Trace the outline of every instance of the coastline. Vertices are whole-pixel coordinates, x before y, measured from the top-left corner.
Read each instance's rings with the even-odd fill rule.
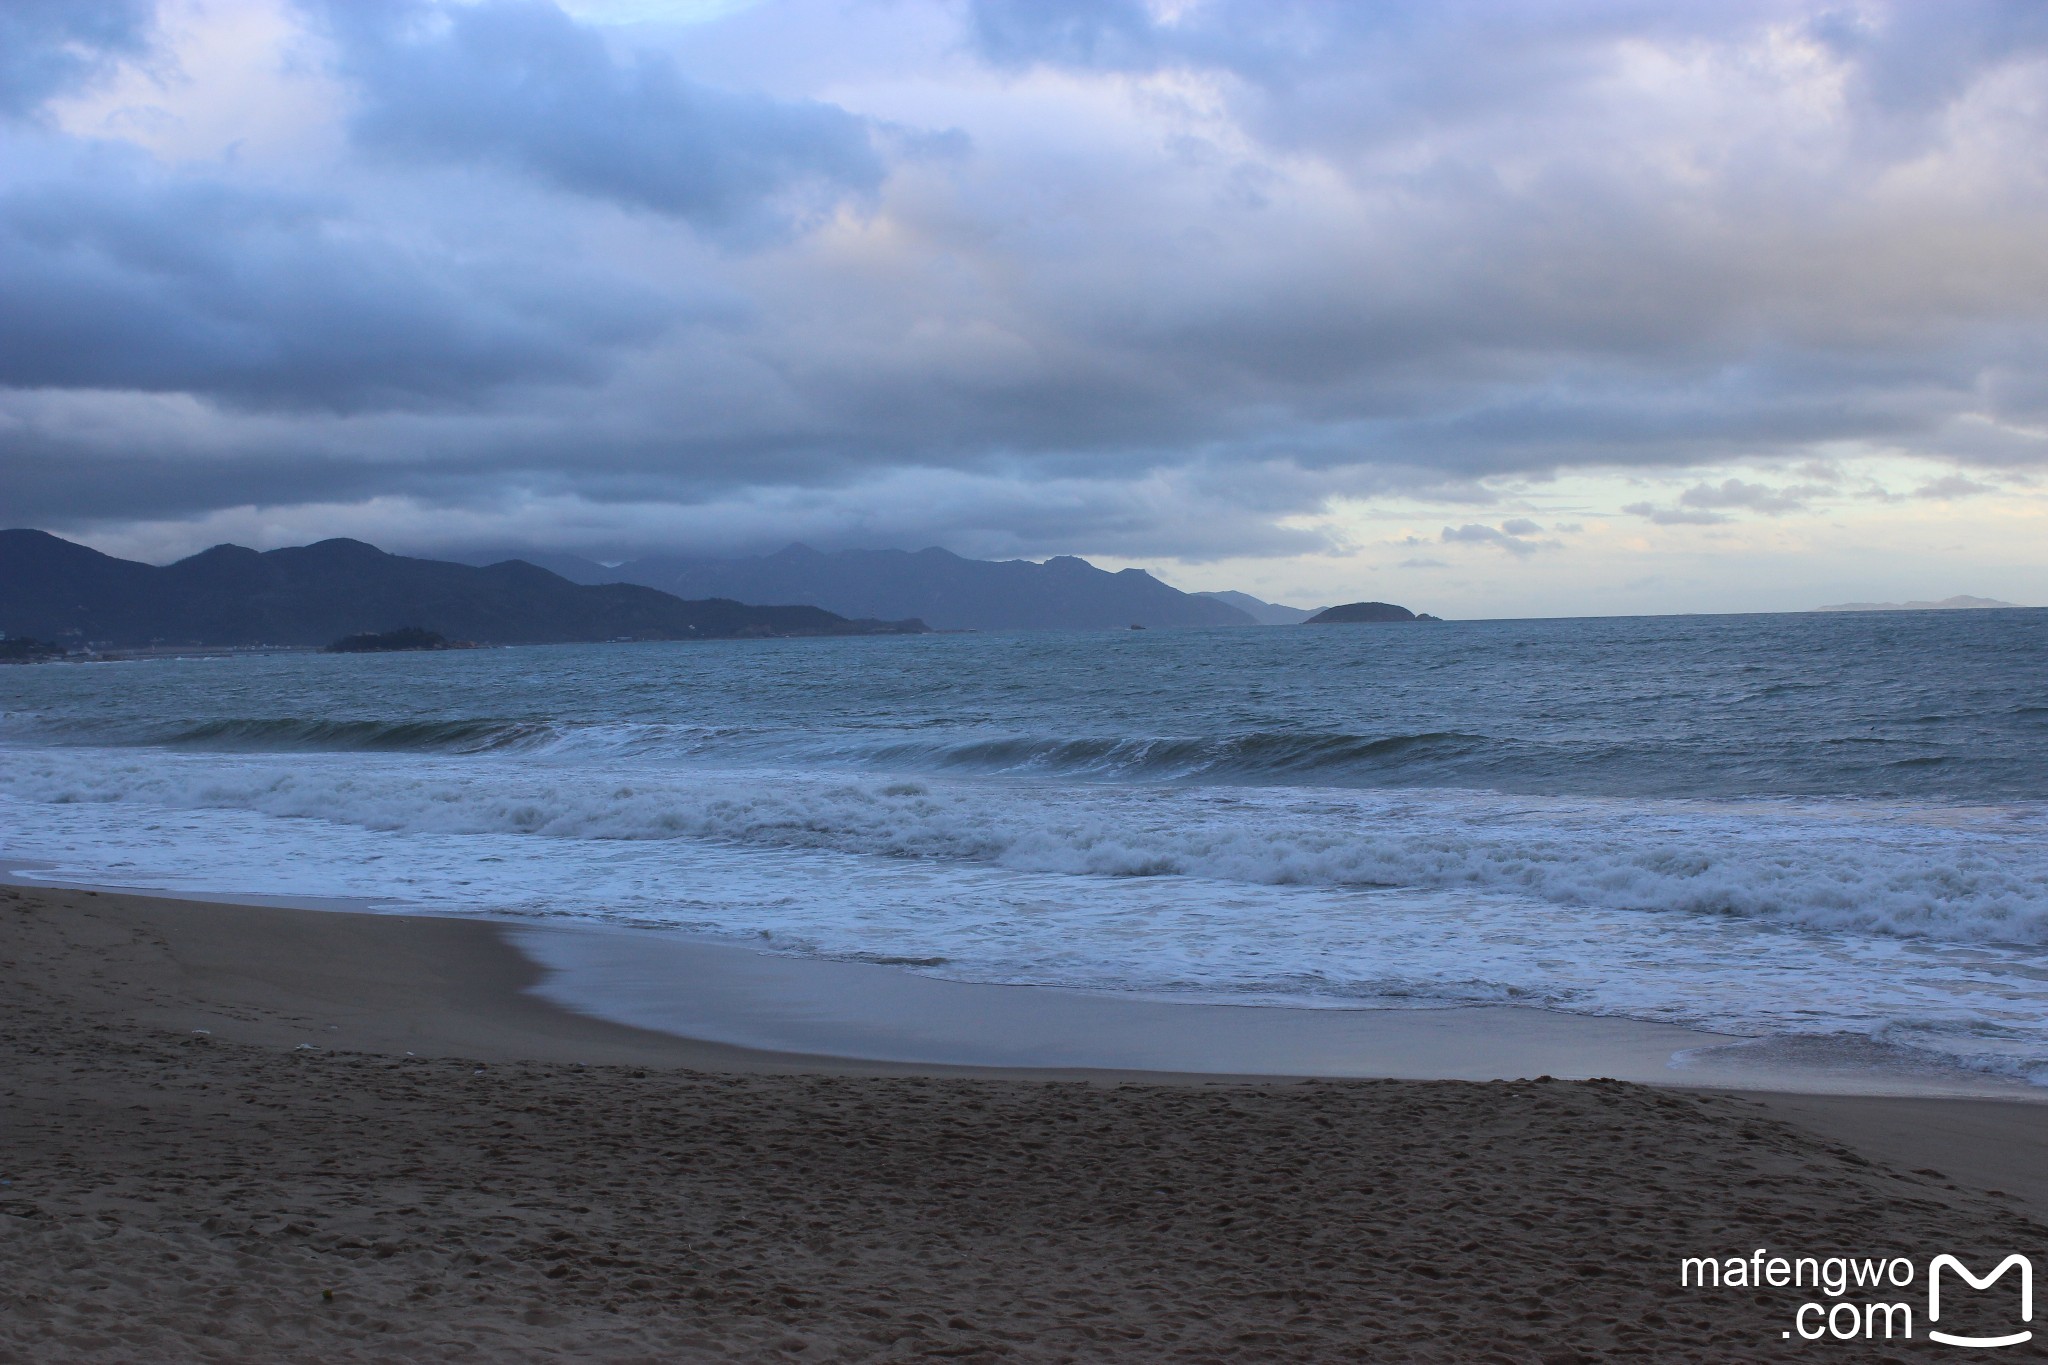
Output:
[[[756,945],[617,926],[524,920],[498,922],[502,937],[546,971],[529,991],[577,1015],[760,1051],[917,1066],[965,1067],[998,1073],[1101,1072],[1167,1078],[1239,1077],[1490,1081],[1546,1075],[1561,1079],[1607,1078],[1670,1087],[1804,1094],[2048,1102],[2048,1090],[2010,1078],[1885,1056],[1881,1050],[1796,1039],[1759,1039],[1631,1018],[1519,1005],[1336,1008],[1230,1003],[955,980],[908,971],[897,965],[764,952]]]
[[[1329,1080],[1137,1070],[917,1064],[739,1047],[588,1017],[539,997],[543,970],[513,945],[528,931],[486,921],[195,902],[15,885],[0,890],[5,1090],[0,1355],[197,1360],[229,1339],[234,1354],[324,1358],[763,1357],[882,1359],[935,1351],[1042,1358],[1210,1354],[1309,1359],[1374,1340],[1415,1358],[1463,1358],[1487,1340],[1530,1352],[1561,1341],[1588,1358],[1653,1349],[1665,1359],[1752,1359],[1779,1323],[1760,1306],[1673,1299],[1668,1259],[1764,1246],[2038,1244],[2048,1213],[2043,1111],[2013,1100],[1743,1092],[1598,1081]],[[1459,1286],[1416,1269],[1498,1242],[1513,1253]],[[1499,1304],[1556,1294],[1568,1282],[1583,1311],[1502,1321]],[[609,1218],[614,1251],[583,1244]],[[1584,1281],[1589,1254],[1621,1266]],[[1136,1199],[1112,1229],[1093,1220]],[[1350,1250],[1302,1259],[1309,1244]]]
[[[186,980],[272,1007],[323,1002],[329,1014],[309,1032],[282,1025],[247,1040],[429,1054],[459,1041],[468,1056],[742,1070],[1174,1080],[1607,1078],[1701,1091],[2048,1103],[2048,1088],[1961,1068],[1901,1065],[1857,1051],[1840,1057],[1791,1039],[1757,1039],[1644,1020],[1515,1005],[1334,1008],[1215,1002],[930,977],[896,964],[816,958],[674,931],[582,922],[408,911],[337,897],[193,894],[20,878],[36,863],[0,860],[0,886],[143,917],[179,956]]]

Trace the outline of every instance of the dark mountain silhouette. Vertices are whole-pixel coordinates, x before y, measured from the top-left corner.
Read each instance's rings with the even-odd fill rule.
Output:
[[[620,578],[618,569],[585,557],[562,552],[507,546],[508,547],[428,553],[425,557],[482,567],[501,562],[517,559],[547,570],[573,583],[592,585],[628,581]]]
[[[71,642],[98,642],[114,645],[325,645],[343,637],[413,627],[480,643],[545,643],[637,638],[671,639],[922,632],[920,621],[851,621],[814,606],[748,606],[731,600],[683,601],[667,593],[632,584],[580,585],[516,559],[483,567],[391,555],[362,542],[342,539],[265,552],[224,544],[163,568],[114,558],[37,530],[0,531],[0,632]]]
[[[1405,607],[1381,602],[1360,602],[1330,607],[1308,619],[1304,624],[1337,624],[1407,622],[1432,618],[1420,617]]]
[[[607,570],[591,561],[562,562],[563,570],[588,581],[636,582],[684,597],[722,597],[757,603],[804,602],[856,617],[916,617],[939,629],[1021,630],[1226,625],[1254,625],[1253,618],[1229,603],[1182,592],[1135,568],[1111,573],[1072,556],[1044,562],[972,560],[944,550],[849,550],[828,554],[797,543],[769,556],[721,559],[672,556],[645,557]]]

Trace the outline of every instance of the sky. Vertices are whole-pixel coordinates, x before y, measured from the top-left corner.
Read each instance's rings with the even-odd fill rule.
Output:
[[[2035,0],[1494,0],[100,0],[0,0],[0,518],[159,563],[225,540],[265,548],[345,534],[414,554],[532,547],[594,556],[934,545],[993,559],[1064,554],[1301,605],[1374,598],[1455,617],[1767,610],[1964,593],[2048,605],[2048,7]]]

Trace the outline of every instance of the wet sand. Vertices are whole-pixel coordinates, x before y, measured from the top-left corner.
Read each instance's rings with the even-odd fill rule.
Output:
[[[2045,1109],[1998,1101],[1705,1093],[1609,1081],[1259,1080],[856,1061],[693,1040],[573,1014],[532,994],[542,973],[493,925],[10,888],[0,901],[0,1360],[999,1359],[1761,1359],[1793,1349],[1781,1336],[1803,1294],[1679,1291],[1679,1257],[1746,1255],[1758,1245],[1820,1255],[2042,1250]]]

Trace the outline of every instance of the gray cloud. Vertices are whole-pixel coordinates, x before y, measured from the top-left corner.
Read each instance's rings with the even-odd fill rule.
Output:
[[[1939,6],[1903,3],[1862,11],[1847,8],[1822,12],[1810,25],[1812,34],[1854,64],[1856,95],[1881,110],[1920,116],[1949,104],[1985,74],[2048,52],[2048,10],[2032,0],[1952,0]]]
[[[1710,525],[1728,522],[1733,519],[1724,514],[1711,511],[1684,508],[1674,509],[1659,508],[1647,502],[1638,502],[1623,506],[1622,510],[1629,514],[1645,518],[1658,525]]]
[[[1011,68],[1039,65],[1132,72],[1177,68],[1226,72],[1237,81],[1236,111],[1243,125],[1277,144],[1357,149],[1434,127],[1509,117],[1539,101],[1575,101],[1585,85],[1610,73],[1619,41],[1713,42],[1782,20],[1785,7],[1762,0],[1727,0],[1713,7],[1678,6],[1643,0],[1565,0],[1541,6],[1502,6],[1481,0],[1388,0],[1368,5],[1331,5],[1319,0],[1215,0],[1165,11],[1126,0],[1097,5],[1080,0],[970,0],[970,33],[987,60]]]
[[[0,115],[20,116],[31,113],[52,96],[74,88],[102,73],[112,59],[144,50],[153,24],[155,0],[6,0],[0,7]]]
[[[245,453],[151,449],[113,450],[94,442],[32,433],[4,440],[5,490],[0,492],[0,521],[8,525],[104,526],[131,520],[180,519],[200,516],[224,507],[280,505],[365,498],[392,491],[390,475],[344,452],[295,451],[290,461],[253,457]]]
[[[1959,475],[1950,475],[1930,482],[1914,490],[1912,496],[1923,499],[1946,500],[1997,493],[2001,491],[1998,486]]]
[[[1789,1],[1577,0],[1546,6],[1214,0],[1183,7],[1014,0],[860,8],[787,0],[691,27],[600,30],[539,1],[305,0],[316,29],[296,52],[340,80],[324,124],[269,161],[186,140],[160,156],[33,118],[0,130],[0,513],[8,520],[78,525],[387,500],[570,547],[625,551],[796,534],[826,544],[940,542],[986,554],[1294,555],[1328,547],[1295,524],[1342,500],[1461,489],[1483,516],[1491,479],[1587,468],[1702,470],[1733,461],[1792,470],[1782,488],[1705,475],[1670,506],[1630,505],[1653,523],[1705,525],[1857,495],[1856,446],[1982,469],[2048,465],[2048,155],[2048,69],[2026,8]],[[49,75],[1,78],[22,111],[149,41],[146,7],[28,6]],[[1549,532],[1517,517],[1427,541],[1532,554]],[[136,393],[176,400],[167,436],[133,413]],[[962,125],[942,156],[890,130]],[[519,508],[570,508],[551,532]],[[1914,44],[1941,49],[1916,78]]]
[[[1482,0],[1389,0],[1369,5],[1331,5],[1318,0],[1216,0],[1165,10],[1126,0],[970,0],[970,35],[986,59],[1011,69],[1039,65],[1136,73],[1174,67],[1227,72],[1241,83],[1239,112],[1248,126],[1281,143],[1357,146],[1428,127],[1510,116],[1536,102],[1574,102],[1587,85],[1615,71],[1618,44],[1645,42],[1700,48],[1753,40],[1788,26],[1802,30],[1844,63],[1849,87],[1865,110],[1889,119],[1936,114],[1985,77],[2048,51],[2048,13],[2034,0],[1953,0],[1936,6],[1905,0],[1851,7],[1778,3],[1773,0],[1727,0],[1715,5],[1671,5],[1648,0],[1562,0],[1541,6],[1502,6]]]
[[[340,69],[360,95],[352,129],[360,144],[390,154],[431,160],[497,162],[577,192],[671,215],[732,238],[757,238],[849,195],[872,193],[884,173],[865,121],[831,104],[715,89],[683,78],[671,62],[649,53],[618,61],[598,33],[540,0],[488,0],[453,6],[414,0],[330,0],[321,9],[342,50]]]
[[[1542,542],[1525,539],[1528,535],[1540,532],[1541,528],[1527,519],[1517,518],[1504,523],[1498,527],[1469,523],[1456,528],[1444,527],[1440,536],[1441,543],[1490,545],[1517,556],[1528,556],[1540,550],[1559,548],[1556,542]]]
[[[117,389],[204,394],[234,404],[348,410],[456,400],[516,383],[588,382],[602,375],[606,348],[651,339],[666,322],[645,296],[573,268],[528,276],[506,261],[428,261],[364,228],[333,201],[99,167],[92,178],[53,179],[0,192],[0,385],[20,388]]]
[[[984,57],[1003,66],[1019,67],[1042,63],[1117,69],[1150,69],[1170,57],[1173,48],[1146,7],[1132,0],[975,0],[969,6],[971,37]]]
[[[1744,509],[1774,515],[1806,510],[1808,498],[1828,490],[1805,486],[1797,486],[1780,489],[1732,478],[1718,485],[1698,484],[1681,494],[1679,500],[1681,507],[1696,509]]]

